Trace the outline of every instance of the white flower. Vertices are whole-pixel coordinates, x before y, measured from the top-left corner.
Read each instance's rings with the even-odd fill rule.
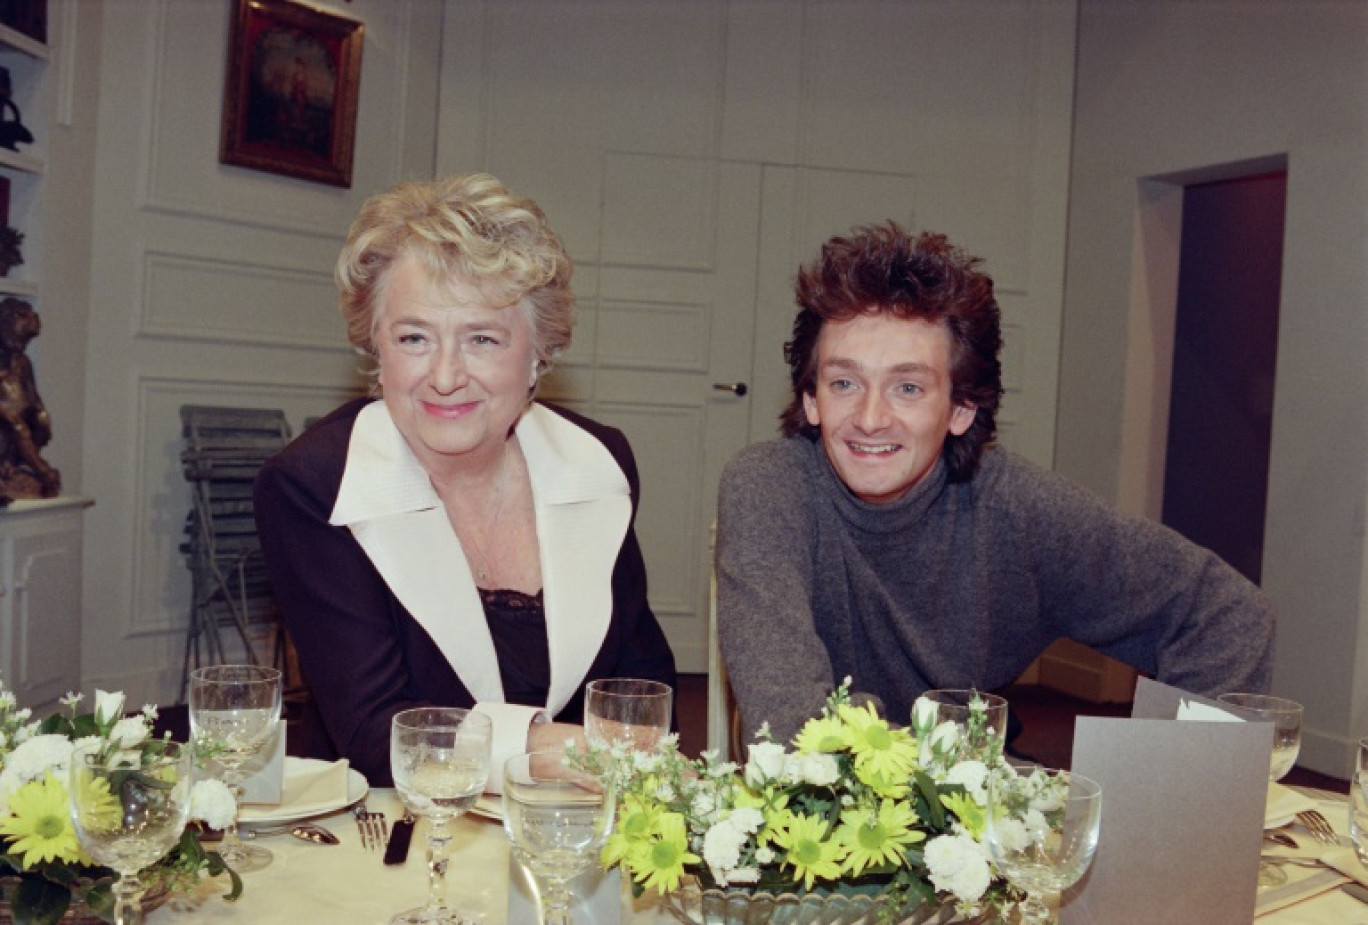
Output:
[[[836,756],[825,753],[812,753],[795,756],[790,771],[793,776],[804,783],[816,786],[828,786],[835,783],[840,778],[840,769]]]
[[[97,725],[104,729],[111,725],[122,716],[125,697],[121,691],[112,693],[96,689],[94,713]]]
[[[1012,818],[995,819],[993,824],[996,834],[997,841],[1005,852],[1020,851],[1032,842],[1032,836],[1024,821]]]
[[[977,902],[991,882],[991,872],[981,846],[967,835],[943,835],[932,839],[926,844],[924,858],[930,880],[937,891],[949,891],[960,901],[966,903]]]
[[[151,729],[143,716],[136,716],[122,719],[115,723],[109,735],[110,741],[121,748],[131,748],[138,745],[148,738]]]
[[[766,781],[777,780],[782,776],[786,763],[786,755],[783,745],[771,742],[756,742],[749,747],[749,759],[746,765],[744,774],[746,782],[757,789],[763,788]]]
[[[975,760],[965,760],[951,767],[946,774],[945,779],[948,784],[958,784],[964,787],[966,792],[981,806],[986,805],[986,784],[988,769],[982,762]]]
[[[917,699],[913,705],[912,718],[913,725],[920,737],[927,735],[934,727],[938,712],[937,704],[923,695]]]
[[[6,757],[3,775],[12,777],[23,783],[39,779],[51,770],[60,780],[65,780],[71,758],[73,743],[61,734],[34,735],[18,746]]]
[[[192,819],[202,821],[212,829],[223,830],[231,824],[237,811],[237,806],[231,791],[223,782],[217,779],[205,779],[195,783],[191,793],[189,814]]]
[[[740,851],[747,839],[747,835],[724,820],[711,827],[704,835],[703,846],[703,859],[708,865],[715,879],[720,882],[728,882],[730,872],[740,863]]]

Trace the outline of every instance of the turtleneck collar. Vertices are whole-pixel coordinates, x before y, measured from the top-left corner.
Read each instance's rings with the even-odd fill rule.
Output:
[[[819,439],[808,439],[812,460],[812,468],[839,515],[855,529],[872,534],[898,533],[919,522],[940,496],[947,482],[947,471],[943,458],[938,457],[932,469],[902,497],[895,501],[883,504],[870,503],[854,496],[831,464]]]

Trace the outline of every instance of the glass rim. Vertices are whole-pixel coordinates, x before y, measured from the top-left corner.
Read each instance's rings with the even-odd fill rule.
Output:
[[[392,719],[392,726],[415,731],[455,731],[472,728],[471,719],[474,726],[484,726],[492,730],[492,722],[487,714],[470,708],[428,706],[408,708],[395,713]],[[445,721],[418,723],[415,718],[420,715],[429,715],[433,717],[447,717]]]
[[[918,699],[925,698],[934,703],[943,703],[948,706],[961,706],[968,707],[973,695],[977,695],[989,707],[1005,707],[1009,705],[1007,699],[1001,695],[972,688],[931,688],[918,695]],[[931,698],[935,694],[963,695],[966,703],[947,703]]]
[[[1217,695],[1217,702],[1239,709],[1283,713],[1304,713],[1304,706],[1296,701],[1272,695],[1238,692],[1227,692]]]
[[[191,680],[209,683],[244,683],[263,682],[280,680],[284,677],[282,670],[273,667],[250,664],[219,664],[203,666],[192,669],[190,676]],[[259,677],[229,678],[210,677],[211,673],[226,670],[240,671],[244,674],[257,674]]]
[[[594,692],[607,693],[622,697],[635,697],[650,698],[672,696],[673,688],[663,682],[648,679],[632,678],[600,678],[589,681],[585,686],[586,693]],[[607,686],[616,684],[639,685],[644,689],[637,691],[620,691],[607,689]]]

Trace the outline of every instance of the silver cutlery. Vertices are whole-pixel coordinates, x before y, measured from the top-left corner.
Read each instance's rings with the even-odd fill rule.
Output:
[[[1265,831],[1263,835],[1264,840],[1276,844],[1293,849],[1299,848],[1298,842],[1289,834],[1279,831]]]
[[[1296,818],[1317,840],[1327,844],[1338,845],[1338,837],[1328,820],[1317,810],[1306,810],[1296,814]]]
[[[353,806],[352,812],[356,819],[358,830],[363,847],[367,850],[381,850],[385,845],[387,838],[387,826],[386,819],[383,813],[369,811],[363,799]]]
[[[312,824],[295,824],[264,828],[241,829],[241,837],[247,839],[284,834],[288,834],[296,838],[317,844],[328,845],[336,845],[340,843],[339,839],[330,831],[320,826]]]

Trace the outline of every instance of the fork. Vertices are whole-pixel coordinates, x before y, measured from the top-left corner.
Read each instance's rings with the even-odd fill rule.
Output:
[[[363,799],[355,804],[352,810],[357,822],[358,831],[364,850],[383,850],[387,837],[387,827],[386,818],[383,813],[369,811]]]
[[[1315,839],[1326,844],[1338,845],[1338,837],[1328,820],[1318,810],[1307,810],[1296,813],[1296,818],[1312,835]]]

